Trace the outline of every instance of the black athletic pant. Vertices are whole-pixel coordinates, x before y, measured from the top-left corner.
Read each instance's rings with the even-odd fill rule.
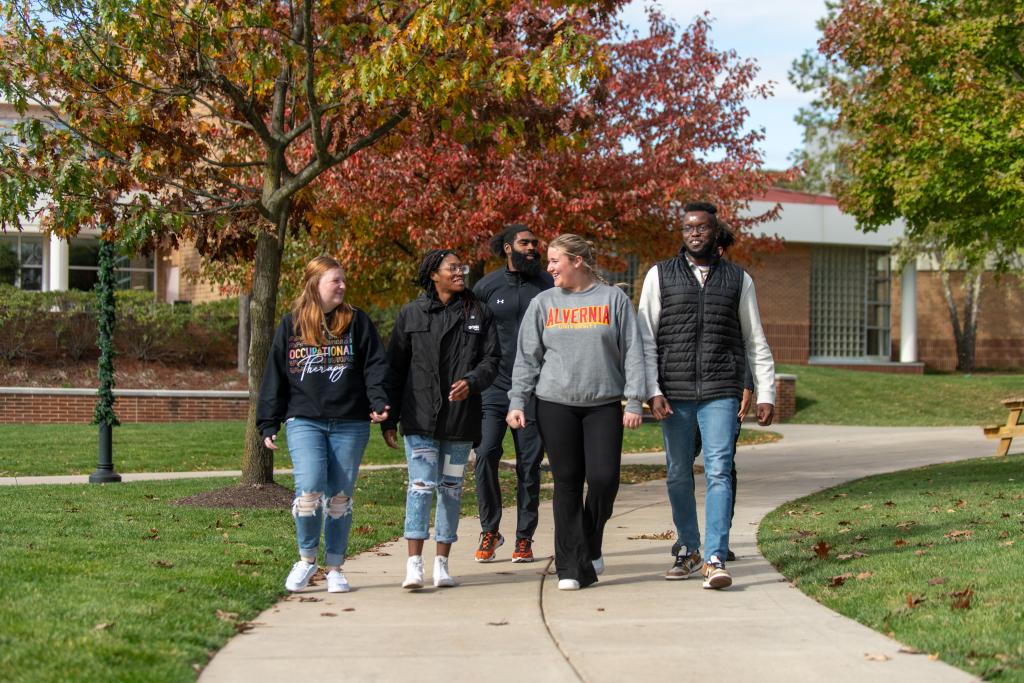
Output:
[[[508,391],[492,386],[482,392],[482,432],[480,445],[476,448],[475,473],[477,498],[482,531],[499,531],[502,512],[502,502],[498,471],[503,451],[502,444],[507,428],[506,418],[509,407]],[[537,527],[540,485],[540,467],[543,457],[543,447],[536,422],[534,401],[526,405],[527,426],[512,431],[516,454],[517,494],[517,520],[516,537],[531,539]]]
[[[537,405],[538,422],[554,481],[555,563],[559,579],[576,579],[582,587],[598,581],[591,561],[602,556],[602,543],[605,524],[611,516],[619,484],[623,430],[621,405],[618,401],[595,407],[575,407],[538,400]],[[584,482],[587,486],[587,496],[583,497]]]

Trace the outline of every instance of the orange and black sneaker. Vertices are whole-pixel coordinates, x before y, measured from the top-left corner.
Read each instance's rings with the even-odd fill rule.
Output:
[[[498,547],[503,545],[504,540],[501,534],[496,531],[485,531],[480,534],[479,546],[475,554],[476,561],[481,562],[489,562],[495,559],[495,553]]]
[[[526,563],[534,561],[534,555],[532,549],[532,539],[526,538],[517,538],[514,551],[512,555],[512,563]]]
[[[704,565],[703,573],[705,578],[703,584],[703,588],[710,589],[722,589],[731,586],[732,582],[732,578],[725,568],[725,564],[721,562],[718,556],[712,555]]]

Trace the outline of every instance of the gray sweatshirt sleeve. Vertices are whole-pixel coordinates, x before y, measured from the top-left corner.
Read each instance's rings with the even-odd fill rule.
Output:
[[[535,390],[544,354],[544,348],[542,336],[543,328],[543,320],[542,311],[536,298],[529,304],[519,329],[516,355],[511,378],[511,387],[508,393],[510,401],[509,410],[524,410],[526,404],[532,396]]]
[[[619,329],[619,344],[623,357],[623,367],[625,380],[624,393],[626,400],[625,412],[642,415],[642,403],[647,398],[646,391],[644,345],[638,322],[629,299],[623,293],[618,302],[618,317],[621,322]]]

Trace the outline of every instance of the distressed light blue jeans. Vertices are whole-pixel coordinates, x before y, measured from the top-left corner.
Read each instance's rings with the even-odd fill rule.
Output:
[[[728,550],[733,492],[731,474],[735,452],[734,441],[738,424],[737,417],[739,402],[735,397],[701,401],[670,401],[673,413],[661,423],[666,453],[668,495],[679,543],[691,552],[699,549],[701,545],[694,489],[693,464],[696,456],[695,439],[698,429],[702,440],[706,483],[705,512],[706,534],[705,561],[715,554],[724,561]]]
[[[430,513],[435,491],[437,492],[437,502],[435,518],[435,540],[440,543],[455,543],[457,537],[464,472],[473,443],[441,440],[418,435],[404,435],[404,443],[408,466],[408,484],[404,530],[404,538],[412,540],[424,540],[429,538]]]
[[[360,463],[369,438],[369,422],[356,420],[293,418],[286,422],[288,445],[293,464],[296,495],[293,506],[300,557],[317,558],[321,531],[324,538],[324,566],[340,566],[345,560],[352,522],[352,497]]]

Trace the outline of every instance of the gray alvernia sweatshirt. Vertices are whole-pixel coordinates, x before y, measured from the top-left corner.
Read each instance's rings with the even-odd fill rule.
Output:
[[[573,292],[556,287],[542,292],[531,301],[521,323],[509,397],[511,409],[522,410],[532,394],[548,402],[581,407],[601,405],[627,398],[626,411],[641,415],[645,391],[643,344],[631,301],[621,289],[610,285],[596,284],[588,290]]]

